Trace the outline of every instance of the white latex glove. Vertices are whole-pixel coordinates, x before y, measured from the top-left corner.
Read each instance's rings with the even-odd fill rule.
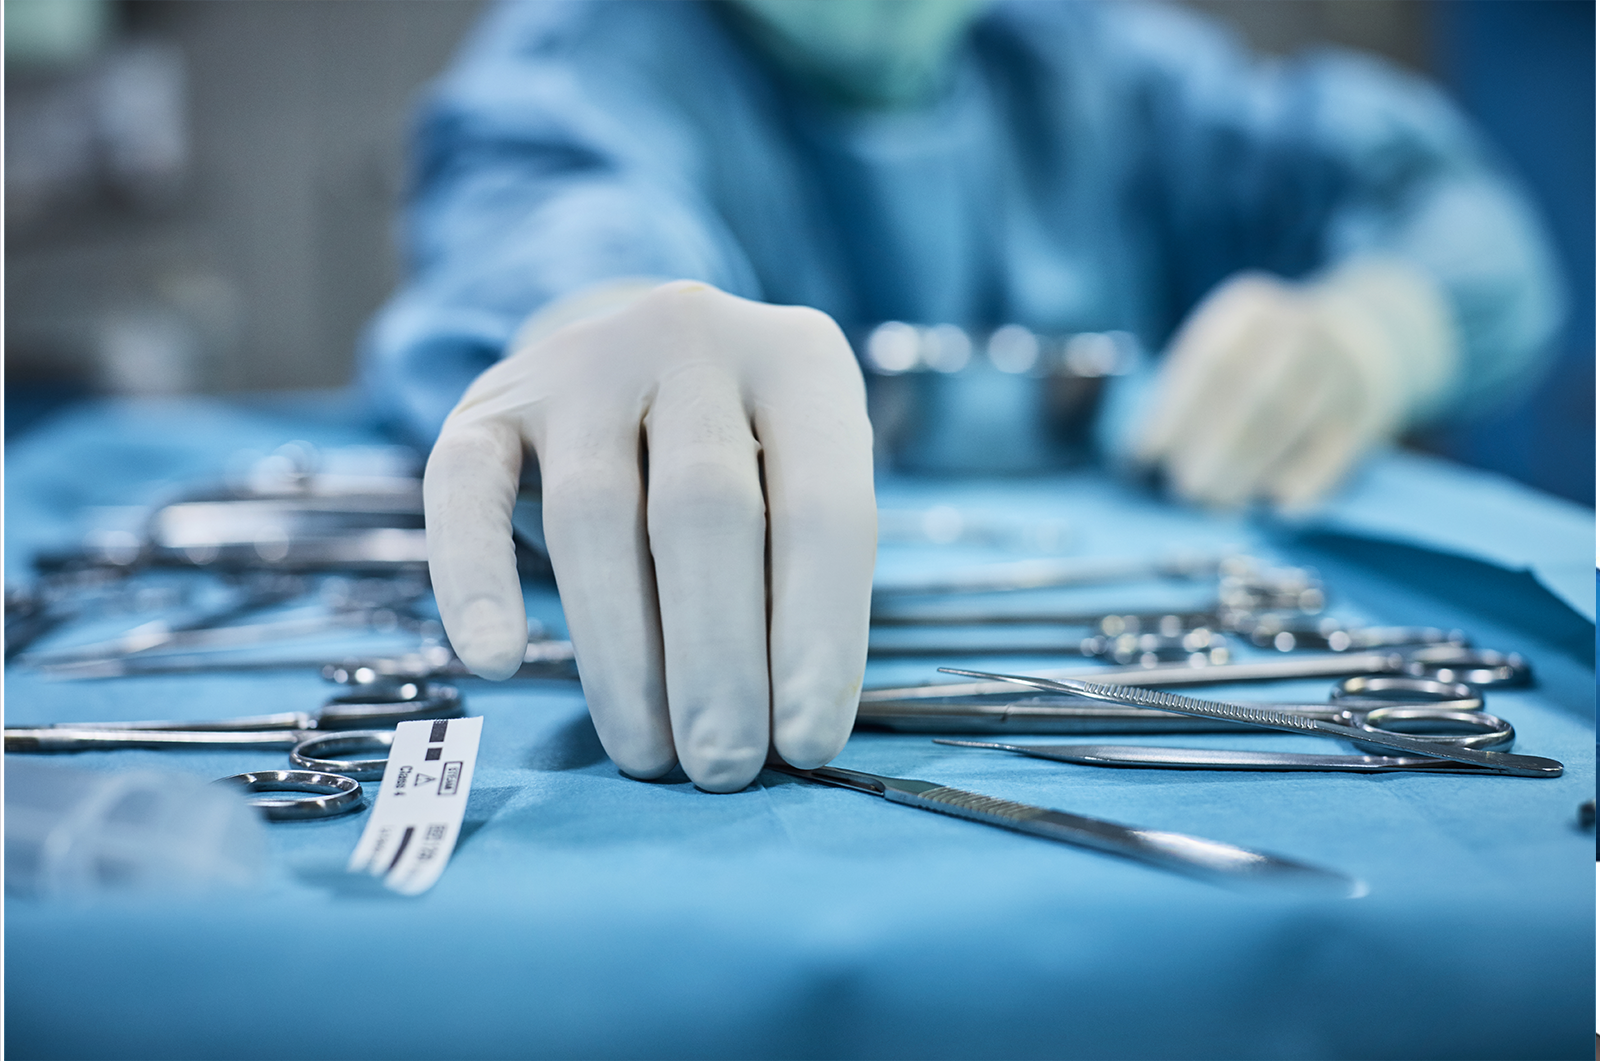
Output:
[[[1139,430],[1133,455],[1142,462],[1163,465],[1172,488],[1187,501],[1232,507],[1260,498],[1289,510],[1307,508],[1331,490],[1364,453],[1432,412],[1454,382],[1459,356],[1450,310],[1433,281],[1418,269],[1395,259],[1366,258],[1349,263],[1321,279],[1296,285],[1261,274],[1241,274],[1220,285],[1193,313],[1174,340],[1157,383],[1155,403]]]
[[[746,301],[697,282],[674,282],[612,300],[611,310],[550,330],[548,316],[531,319],[506,359],[479,376],[447,420],[427,464],[424,485],[430,569],[445,629],[462,660],[481,677],[506,678],[518,668],[526,645],[526,624],[509,525],[525,448],[536,452],[542,478],[544,530],[589,708],[604,748],[623,771],[641,778],[659,777],[679,762],[696,785],[713,792],[737,791],[755,778],[771,748],[795,767],[816,768],[837,754],[851,732],[865,662],[876,535],[870,432],[859,368],[841,331],[823,312]]]

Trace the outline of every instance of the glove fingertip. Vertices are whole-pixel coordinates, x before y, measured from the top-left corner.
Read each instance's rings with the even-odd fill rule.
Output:
[[[841,752],[850,734],[851,725],[837,726],[816,717],[800,716],[778,722],[775,726],[773,745],[780,757],[788,764],[799,769],[814,769],[826,764]]]
[[[456,623],[450,624],[452,645],[462,662],[476,675],[491,680],[503,680],[513,675],[523,663],[527,644],[527,621],[520,609],[512,610],[493,600],[479,600],[467,605]]]

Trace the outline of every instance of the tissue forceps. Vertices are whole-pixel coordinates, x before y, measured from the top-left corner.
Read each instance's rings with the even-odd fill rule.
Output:
[[[1422,677],[1483,687],[1528,685],[1532,680],[1532,668],[1522,655],[1445,643],[1398,651],[1309,653],[1303,656],[1235,663],[1042,671],[1038,678],[1136,684],[1141,688],[1350,676],[1393,676]],[[1010,693],[1015,682],[1006,679],[863,690],[860,700],[861,705]],[[975,674],[988,672],[948,671],[952,673]]]
[[[1075,734],[1237,732],[1233,723],[1134,706],[1070,703],[1044,697],[994,702],[959,698],[951,701],[919,700],[861,703],[855,724],[866,728],[925,733],[1070,733]],[[1351,676],[1334,684],[1328,704],[1272,704],[1277,709],[1334,722],[1349,721],[1354,713],[1381,711],[1376,722],[1433,725],[1468,733],[1494,747],[1510,741],[1514,733],[1507,722],[1483,713],[1484,697],[1470,684],[1400,676]],[[1404,709],[1419,707],[1423,713],[1405,716]]]
[[[1132,827],[1098,819],[996,798],[920,780],[890,777],[835,767],[802,770],[780,762],[769,762],[766,768],[807,780],[876,795],[893,802],[1143,861],[1166,869],[1248,883],[1335,886],[1351,898],[1365,894],[1365,885],[1343,874],[1256,851],[1184,834]]]
[[[1072,679],[1058,680],[943,668],[949,673],[1028,686],[1114,704],[1147,707],[1296,733],[1315,733],[1348,739],[1363,747],[1378,747],[1425,757],[1435,757],[1487,768],[1497,773],[1514,776],[1559,777],[1565,767],[1559,762],[1548,758],[1472,748],[1378,729],[1306,717],[1265,705],[1254,705],[1202,700],[1154,690],[1125,686],[1104,685]]]

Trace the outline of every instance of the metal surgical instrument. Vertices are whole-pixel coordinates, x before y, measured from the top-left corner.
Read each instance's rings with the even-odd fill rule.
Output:
[[[835,767],[804,770],[770,761],[767,768],[806,780],[877,795],[892,802],[1136,859],[1168,869],[1229,880],[1257,883],[1335,886],[1352,898],[1365,893],[1364,885],[1343,874],[1239,847],[1184,834],[1136,828],[1089,817],[1009,801],[920,780],[895,778]]]
[[[298,767],[365,780],[381,778],[385,764],[384,758],[348,760],[330,756],[354,751],[388,749],[393,739],[393,729],[351,729],[396,724],[402,721],[460,717],[466,706],[457,688],[441,683],[391,680],[331,698],[319,712],[290,712],[209,722],[167,721],[104,723],[72,723],[32,728],[5,728],[4,737],[6,752],[40,753],[129,748],[268,748],[289,750],[291,762]]]
[[[862,704],[855,723],[864,728],[923,733],[1124,733],[1237,732],[1237,724],[1133,706],[1089,704],[1055,695],[997,702],[973,700],[950,702],[911,700],[905,702]],[[1510,741],[1514,735],[1510,724],[1483,712],[1484,697],[1466,683],[1388,676],[1355,676],[1335,683],[1328,704],[1272,704],[1272,708],[1326,721],[1348,721],[1359,712],[1368,722],[1375,713],[1379,724],[1390,722],[1438,726],[1494,747]]]
[[[24,657],[24,662],[42,669],[67,671],[116,663],[136,657],[146,658],[184,652],[201,652],[250,647],[275,641],[311,637],[351,630],[370,630],[375,609],[370,612],[355,612],[271,621],[253,624],[189,630],[168,630],[157,624],[148,624],[115,641],[48,655]]]
[[[987,565],[956,573],[936,576],[916,581],[875,583],[873,590],[874,598],[908,595],[939,595],[957,593],[1005,592],[1029,589],[1108,584],[1155,579],[1196,580],[1215,577],[1228,558],[1217,555],[1175,555],[1167,558],[1083,558],[1026,560]]]
[[[1005,743],[935,738],[937,744],[1009,751],[1040,759],[1093,766],[1266,771],[1305,771],[1373,773],[1408,772],[1495,775],[1499,771],[1434,757],[1320,754],[1084,744],[1060,745],[1015,745]]]
[[[274,670],[313,670],[340,684],[359,683],[378,677],[436,678],[474,676],[446,645],[433,645],[400,655],[330,661],[326,656],[314,658],[298,657],[283,658],[223,659],[198,654],[189,656],[137,657],[78,665],[39,668],[46,677],[63,680],[84,680],[146,675]],[[547,679],[576,679],[574,652],[570,640],[531,640],[525,651],[523,666],[513,677]]]
[[[1357,742],[1362,747],[1379,747],[1420,756],[1441,758],[1483,767],[1511,776],[1556,777],[1564,771],[1561,763],[1547,758],[1472,748],[1340,722],[1326,721],[1275,709],[1268,705],[1253,705],[1201,700],[1155,690],[1071,680],[1053,680],[992,673],[947,669],[949,673],[1008,682],[1115,704],[1153,708],[1296,733],[1319,733]]]
[[[219,779],[214,784],[242,787],[246,792],[298,792],[311,794],[297,797],[256,797],[246,800],[269,820],[295,820],[335,816],[359,809],[365,803],[360,784],[350,777],[322,772],[298,770],[268,770],[243,773]]]
[[[57,727],[34,728],[7,728],[4,732],[4,750],[8,753],[45,753],[136,748],[147,749],[238,749],[251,748],[288,750],[293,765],[361,780],[374,780],[381,777],[387,760],[378,758],[348,760],[331,758],[334,753],[384,749],[392,743],[393,730],[343,731],[328,733],[300,730],[217,731],[127,730]]]
[[[466,705],[457,687],[440,682],[410,681],[393,684],[385,683],[331,697],[319,712],[288,712],[210,721],[173,720],[57,723],[43,729],[100,730],[119,732],[178,731],[191,732],[223,732],[341,730],[395,724],[409,720],[461,717]]]
[[[1442,644],[1392,652],[1322,653],[1260,661],[1197,665],[1187,664],[1157,666],[1041,671],[1039,678],[1117,683],[1125,681],[1143,688],[1350,676],[1413,676],[1485,687],[1526,685],[1532,682],[1532,667],[1520,654]],[[945,683],[863,690],[860,700],[863,710],[872,705],[919,700],[932,700],[1012,693],[1014,683],[998,680],[960,683]]]

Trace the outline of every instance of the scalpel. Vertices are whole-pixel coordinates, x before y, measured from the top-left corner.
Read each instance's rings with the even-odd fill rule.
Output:
[[[800,778],[877,795],[893,802],[1140,860],[1168,869],[1232,881],[1253,883],[1333,886],[1352,899],[1366,894],[1366,885],[1344,874],[1219,842],[1178,833],[1131,827],[1080,815],[1000,799],[925,781],[890,777],[833,767],[804,770],[770,760],[766,768]]]

